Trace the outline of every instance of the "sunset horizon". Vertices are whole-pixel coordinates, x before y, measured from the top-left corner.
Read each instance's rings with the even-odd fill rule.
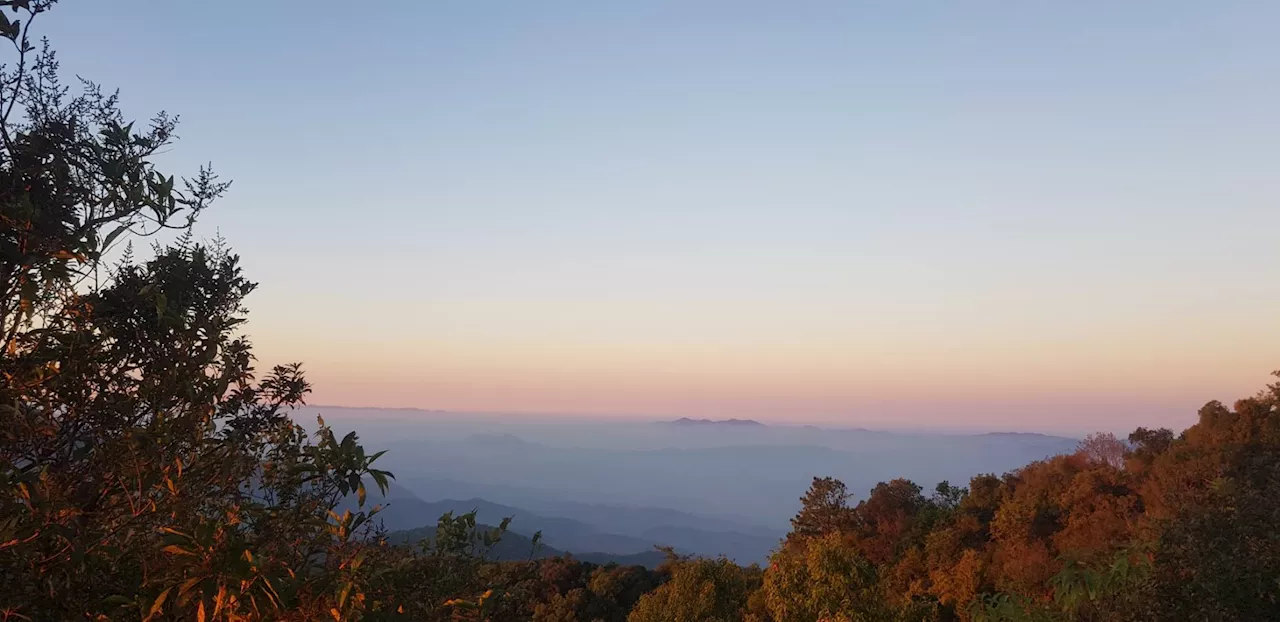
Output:
[[[1280,622],[1280,208],[1279,3],[1075,3],[486,0],[205,2],[0,0],[0,622],[1166,622]]]

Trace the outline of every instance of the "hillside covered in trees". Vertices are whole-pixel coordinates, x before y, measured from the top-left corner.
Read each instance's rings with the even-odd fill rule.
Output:
[[[74,91],[62,84],[54,52],[29,34],[33,19],[54,5],[50,0],[0,0],[0,35],[12,44],[12,58],[0,76],[0,504],[0,618],[7,620],[220,620],[738,621],[1129,620],[1280,620],[1280,382],[1230,406],[1210,401],[1186,431],[1137,429],[1126,439],[1091,435],[1078,451],[927,491],[905,478],[880,483],[859,502],[837,478],[794,482],[804,505],[764,566],[666,553],[661,566],[598,564],[539,548],[538,537],[503,539],[509,524],[486,527],[471,513],[445,513],[434,527],[388,534],[379,518],[380,498],[394,478],[352,433],[339,437],[323,422],[310,434],[288,417],[310,391],[299,364],[257,371],[251,345],[240,333],[253,285],[223,242],[200,243],[190,234],[197,217],[229,188],[206,168],[185,179],[159,170],[155,160],[173,143],[176,121],[162,112],[146,123],[127,122],[112,94],[87,81]],[[173,231],[178,239],[143,256],[131,244]]]

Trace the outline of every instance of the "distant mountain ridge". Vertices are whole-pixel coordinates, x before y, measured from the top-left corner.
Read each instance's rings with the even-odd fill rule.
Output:
[[[523,509],[541,516],[569,518],[585,523],[600,531],[640,537],[655,527],[673,527],[748,534],[772,540],[779,540],[786,531],[753,524],[699,515],[669,508],[605,502],[580,502],[560,497],[552,490],[473,482],[407,473],[399,477],[392,490],[393,497],[398,487],[424,493],[421,498],[433,500],[479,498],[504,505]]]
[[[421,499],[399,484],[393,484],[376,519],[391,533],[428,528],[433,530],[440,516],[449,511],[455,515],[475,511],[479,523],[496,525],[506,518],[512,518],[508,533],[527,538],[540,531],[547,547],[555,551],[567,552],[584,561],[602,560],[641,564],[661,562],[660,556],[643,557],[659,546],[669,546],[680,552],[714,557],[722,555],[743,563],[763,562],[779,541],[781,535],[762,530],[733,531],[715,519],[665,520],[661,518],[683,518],[680,514],[653,508],[634,508],[634,523],[616,525],[634,535],[605,531],[592,524],[573,518],[539,515],[522,508],[492,502],[482,498],[450,499],[429,502]],[[602,512],[614,517],[628,509],[580,506],[584,518],[600,520]],[[523,554],[510,559],[528,558],[529,550],[518,551],[503,543],[500,552],[505,555]]]
[[[741,419],[733,418],[721,420],[704,419],[694,419],[683,417],[673,421],[665,422],[661,422],[669,425],[684,426],[723,426],[746,427],[767,427],[766,424],[750,419]]]
[[[777,424],[725,412],[725,419],[674,416],[666,420],[530,419],[481,414],[473,418],[378,414],[371,411],[320,412],[303,408],[292,415],[301,423],[320,414],[338,431],[357,430],[369,449],[387,451],[377,465],[395,474],[397,483],[427,501],[481,499],[517,508],[541,518],[560,517],[587,524],[595,534],[583,549],[580,530],[571,530],[569,543],[548,541],[551,546],[569,551],[600,550],[622,553],[638,551],[595,547],[603,533],[634,538],[648,544],[658,539],[689,552],[743,556],[732,535],[719,542],[698,533],[756,535],[765,550],[787,531],[805,487],[815,475],[838,477],[857,500],[865,497],[878,483],[904,477],[928,491],[942,481],[965,486],[976,474],[1009,472],[1034,461],[1077,450],[1079,438],[1011,431],[988,433],[872,430]],[[408,529],[430,523],[436,515],[403,526]],[[517,516],[516,530],[524,529],[531,517]]]
[[[629,554],[619,554],[603,552],[574,553],[560,550],[540,542],[535,545],[531,537],[508,530],[493,547],[485,551],[475,551],[489,559],[497,561],[512,561],[558,557],[568,555],[580,561],[602,565],[615,564],[626,566],[636,565],[654,569],[666,559],[665,553],[655,550]],[[387,534],[387,541],[392,544],[414,544],[435,538],[436,528],[435,524],[411,529],[394,531]],[[493,526],[477,524],[475,528],[479,531],[493,530]]]
[[[899,477],[910,479],[928,490],[944,479],[961,485],[978,473],[1005,472],[1010,466],[1073,451],[1079,440],[1042,436],[927,436],[849,431],[815,431],[767,426],[708,425],[676,426],[650,423],[634,432],[638,436],[650,429],[655,437],[667,439],[658,447],[628,450],[556,446],[519,437],[467,437],[437,441],[388,441],[377,448],[390,450],[380,461],[405,487],[431,499],[465,499],[475,497],[506,503],[541,514],[578,518],[572,511],[534,506],[536,496],[603,505],[677,509],[692,515],[762,526],[782,531],[795,514],[803,485],[817,473],[830,473],[863,495],[879,483]],[[619,533],[623,529],[610,522],[581,518],[605,532]],[[697,445],[708,437],[714,442]]]
[[[1032,438],[1053,439],[1064,438],[1059,436],[1036,432],[1005,432],[996,431],[977,434],[974,436],[995,437],[1024,438]]]

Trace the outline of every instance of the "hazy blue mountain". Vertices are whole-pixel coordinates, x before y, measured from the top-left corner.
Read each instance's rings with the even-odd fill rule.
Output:
[[[829,475],[842,479],[856,494],[865,494],[878,482],[904,476],[928,488],[945,479],[962,485],[975,474],[989,472],[1000,473],[1073,447],[1075,443],[1037,437],[1030,442],[999,436],[958,439],[949,449],[934,441],[932,450],[908,454],[899,442],[868,443],[854,451],[807,445],[767,445],[621,451],[549,447],[537,443],[467,439],[455,443],[389,442],[381,447],[391,450],[384,458],[388,467],[407,482],[424,478],[454,480],[476,485],[502,485],[543,490],[550,495],[581,503],[671,508],[697,515],[784,530],[800,504],[798,500],[813,477]],[[422,485],[413,488],[428,494]]]
[[[638,565],[655,569],[665,558],[665,554],[656,550],[624,555],[598,552],[572,553],[560,550],[542,543],[534,544],[531,537],[509,531],[494,546],[486,551],[476,551],[490,559],[506,561],[543,558],[569,555],[582,561],[603,565],[613,563],[621,565]],[[387,535],[388,541],[394,544],[414,544],[435,538],[436,527],[433,525],[391,532]],[[487,525],[477,524],[477,530],[489,530],[494,528]]]
[[[495,525],[510,517],[508,532],[526,537],[541,531],[544,543],[554,549],[572,553],[580,557],[587,554],[627,555],[653,552],[655,546],[671,546],[682,553],[717,557],[721,555],[743,563],[762,562],[777,544],[782,534],[761,535],[669,525],[662,522],[650,522],[641,536],[613,534],[572,518],[540,516],[524,509],[491,502],[485,499],[446,499],[429,502],[416,497],[397,482],[388,492],[387,499],[374,499],[384,506],[375,518],[389,531],[402,531],[433,527],[445,511],[457,514],[475,511],[477,522]],[[650,517],[661,517],[664,511],[644,512]],[[352,506],[352,499],[345,506]]]
[[[863,497],[878,483],[902,476],[929,490],[942,480],[963,486],[976,474],[1006,472],[1031,462],[1074,450],[1078,439],[1043,434],[903,432],[761,424],[747,420],[665,422],[545,418],[527,416],[322,408],[310,408],[298,414],[302,423],[319,411],[340,432],[357,428],[367,449],[389,449],[378,465],[396,473],[399,482],[425,500],[479,498],[521,509],[540,516],[568,518],[591,526],[598,533],[649,539],[657,528],[666,538],[689,532],[688,541],[707,541],[702,550],[714,555],[718,546],[738,542],[741,538],[697,538],[695,532],[729,533],[775,540],[787,528],[812,477],[831,476],[843,480],[855,497]],[[763,543],[752,543],[746,550],[757,550]]]
[[[447,512],[460,514],[476,510],[478,523],[497,524],[505,518],[512,518],[508,530],[528,536],[541,531],[544,541],[550,546],[575,553],[596,551],[618,554],[629,554],[653,550],[655,541],[602,532],[585,523],[565,518],[540,516],[522,509],[490,502],[479,498],[428,502],[417,499],[394,499],[378,516],[389,530],[409,529],[434,524],[439,517]]]
[[[736,521],[697,515],[669,508],[579,502],[561,497],[556,491],[499,484],[483,484],[407,473],[398,477],[398,484],[412,489],[417,497],[426,500],[442,500],[452,498],[478,497],[506,505],[518,507],[541,515],[571,518],[588,524],[601,531],[641,537],[648,531],[656,527],[669,527],[740,533],[775,540],[785,535],[785,531]]]

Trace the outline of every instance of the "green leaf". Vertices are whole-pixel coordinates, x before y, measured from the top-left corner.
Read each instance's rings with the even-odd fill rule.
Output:
[[[389,486],[387,479],[388,473],[377,470],[371,470],[370,473],[374,480],[377,484],[382,494],[385,496],[388,490]]]
[[[104,251],[108,249],[114,241],[117,238],[130,228],[127,224],[122,224],[107,235],[104,239],[101,245],[100,250]]]

